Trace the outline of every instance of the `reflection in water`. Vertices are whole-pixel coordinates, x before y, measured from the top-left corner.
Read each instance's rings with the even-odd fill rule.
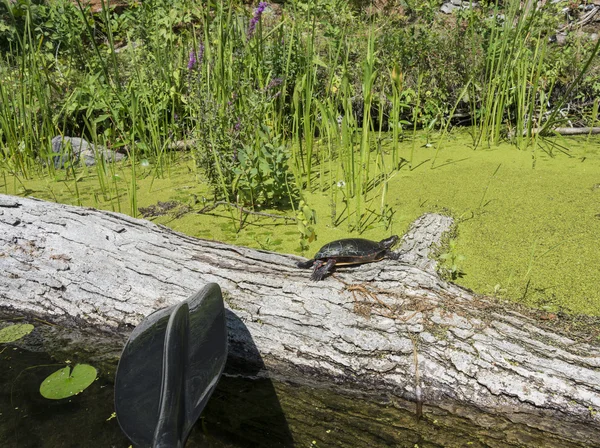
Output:
[[[295,446],[288,426],[287,421],[279,401],[280,397],[272,381],[266,377],[264,362],[252,338],[245,325],[233,312],[226,310],[226,317],[229,335],[228,357],[225,371],[204,412],[203,416],[188,440],[187,447],[260,447],[279,448]]]
[[[268,379],[251,380],[227,376],[223,376],[218,386],[206,408],[200,423],[196,427],[188,441],[187,447],[270,447],[277,448],[294,446],[291,434],[281,407],[277,399],[276,390],[272,382]]]

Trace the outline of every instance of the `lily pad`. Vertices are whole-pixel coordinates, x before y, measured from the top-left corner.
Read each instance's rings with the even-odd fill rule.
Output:
[[[34,329],[34,326],[30,324],[14,324],[0,329],[0,343],[4,343],[11,342],[18,340],[27,335]]]
[[[40,394],[47,399],[63,399],[80,393],[93,383],[97,375],[97,370],[92,366],[85,364],[77,364],[71,371],[71,367],[68,366],[53,373],[44,380],[40,386]]]

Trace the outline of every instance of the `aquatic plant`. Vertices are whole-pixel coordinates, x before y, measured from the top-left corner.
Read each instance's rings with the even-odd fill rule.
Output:
[[[50,375],[41,383],[39,391],[44,398],[56,400],[67,398],[80,393],[91,385],[97,379],[97,371],[93,366],[86,364],[76,364],[72,369],[68,365],[63,368],[56,371]]]
[[[455,239],[449,239],[447,247],[447,251],[440,254],[438,257],[443,263],[440,270],[442,274],[451,280],[456,280],[465,275],[465,274],[462,270],[461,264],[467,258],[458,252],[457,247],[457,243]]]
[[[233,168],[234,178],[231,187],[232,192],[240,203],[255,206],[284,206],[294,201],[293,184],[288,164],[289,155],[286,146],[281,140],[281,136],[273,136],[271,130],[263,124],[262,129],[256,129],[254,144],[246,144],[236,153],[237,162]]]
[[[32,332],[34,328],[34,326],[30,324],[12,324],[0,329],[0,343],[5,343],[17,341]]]
[[[319,190],[330,195],[330,224],[362,233],[375,223],[389,225],[392,213],[388,192],[388,181],[407,163],[414,170],[418,148],[417,129],[426,129],[426,145],[434,145],[433,168],[459,114],[477,127],[473,132],[475,145],[498,143],[501,138],[511,138],[520,148],[537,147],[539,129],[548,129],[560,116],[560,105],[580,86],[578,102],[594,91],[595,80],[582,75],[598,68],[593,56],[597,50],[594,45],[573,41],[564,52],[547,41],[555,22],[547,22],[549,7],[522,10],[517,1],[468,9],[457,14],[455,27],[447,27],[436,13],[436,4],[406,5],[406,15],[363,15],[347,3],[316,0],[294,2],[266,15],[268,4],[262,1],[252,10],[230,2],[199,4],[184,0],[135,6],[120,14],[105,8],[94,16],[87,6],[60,0],[54,5],[27,5],[6,11],[7,29],[1,44],[10,49],[0,62],[0,169],[22,180],[41,170],[58,179],[67,181],[78,203],[82,203],[79,183],[90,171],[72,164],[66,173],[56,173],[53,165],[37,163],[51,158],[50,139],[56,135],[75,135],[129,154],[127,183],[120,183],[118,169],[103,160],[95,169],[101,186],[96,200],[110,202],[113,210],[137,214],[139,176],[168,177],[171,162],[180,156],[173,148],[191,148],[200,180],[210,183],[215,200],[262,204],[294,204],[299,198]],[[256,141],[264,124],[280,141],[272,150]],[[592,104],[577,110],[579,117],[597,117]],[[282,159],[264,153],[286,154],[290,173],[283,177]],[[410,150],[400,154],[399,140],[412,138]],[[139,167],[142,160],[147,160],[151,170]]]
[[[299,241],[301,249],[303,252],[309,249],[309,244],[316,240],[317,237],[314,226],[316,224],[317,218],[316,211],[309,206],[304,200],[301,200],[298,205],[297,218],[297,226],[299,233]]]

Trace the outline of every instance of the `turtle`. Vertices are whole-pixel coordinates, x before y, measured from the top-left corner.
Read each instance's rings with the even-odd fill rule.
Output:
[[[378,261],[384,258],[398,259],[401,254],[392,252],[391,248],[398,242],[399,238],[396,234],[379,242],[358,238],[352,238],[336,240],[325,245],[317,252],[313,259],[303,262],[297,263],[297,267],[305,269],[313,267],[313,272],[311,276],[311,280],[316,281],[322,280],[326,275],[332,271],[335,265],[344,265],[359,264]]]

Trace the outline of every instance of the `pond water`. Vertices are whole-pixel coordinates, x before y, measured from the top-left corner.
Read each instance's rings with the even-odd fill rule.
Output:
[[[69,399],[57,400],[49,400],[42,397],[39,392],[39,386],[46,377],[63,366],[45,354],[30,352],[12,346],[2,346],[0,357],[0,407],[1,411],[0,430],[0,446],[8,448],[69,447],[129,447],[128,440],[121,432],[116,419],[110,419],[113,409],[113,389],[111,383],[101,378],[96,381],[84,392]]]
[[[356,396],[335,394],[325,389],[288,384],[267,379],[248,379],[233,375],[224,375],[188,441],[187,447],[341,447],[405,447],[409,448],[458,447],[569,447],[600,446],[567,441],[481,412],[472,413],[467,418],[461,410],[455,414],[441,409],[426,407],[423,419],[416,419],[413,404],[399,401],[375,404]],[[46,376],[61,367],[47,354],[30,352],[14,346],[2,346],[0,356],[0,446],[7,448],[129,447],[130,443],[122,433],[115,418],[111,418],[113,409],[113,383],[102,376],[81,394],[65,400],[46,400],[39,393],[39,385]]]

